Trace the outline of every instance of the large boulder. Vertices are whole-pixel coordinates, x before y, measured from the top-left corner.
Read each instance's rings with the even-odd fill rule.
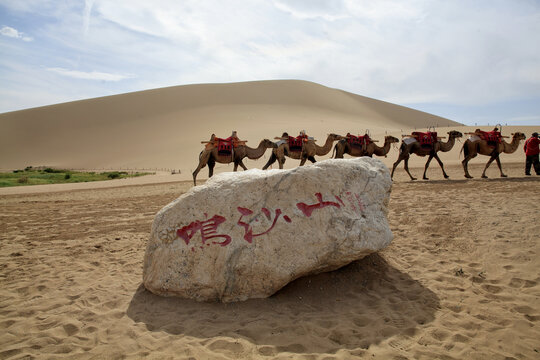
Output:
[[[294,279],[310,274],[334,270],[389,245],[392,235],[386,217],[392,179],[387,168],[380,160],[365,157],[356,159],[336,159],[319,162],[314,165],[287,170],[251,170],[243,172],[218,174],[202,185],[195,187],[162,209],[155,217],[144,261],[143,279],[145,287],[153,293],[166,296],[176,296],[203,301],[214,300],[226,302],[268,297]]]

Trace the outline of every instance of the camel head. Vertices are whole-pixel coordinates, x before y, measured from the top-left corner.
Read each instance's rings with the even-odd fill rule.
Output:
[[[261,145],[266,148],[276,148],[278,147],[276,143],[268,139],[264,139],[261,141]]]
[[[455,130],[452,130],[447,133],[448,134],[450,138],[460,138],[464,135],[460,132]]]
[[[398,143],[399,141],[399,139],[390,135],[386,135],[388,136],[385,136],[385,143]]]
[[[331,139],[333,141],[345,139],[346,138],[342,136],[337,134],[331,133],[332,134],[328,134],[328,139]]]
[[[524,140],[526,139],[526,135],[524,133],[520,132],[517,132],[512,134],[513,138],[513,140]]]

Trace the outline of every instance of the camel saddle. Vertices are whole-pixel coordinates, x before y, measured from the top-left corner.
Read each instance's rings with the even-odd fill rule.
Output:
[[[211,149],[217,147],[219,155],[231,155],[233,150],[233,149],[246,144],[246,141],[239,140],[235,138],[231,137],[226,138],[222,138],[214,137],[213,141],[207,142],[202,142],[206,144],[206,149]]]
[[[488,131],[488,132],[480,130],[478,130],[474,132],[477,135],[483,140],[487,141],[488,145],[493,147],[494,146],[501,143],[502,139],[502,137],[501,132],[497,131]]]
[[[222,138],[216,138],[215,141],[216,146],[218,150],[218,154],[221,155],[231,155],[233,150],[233,138],[229,137],[224,139]]]
[[[300,135],[297,137],[289,136],[288,140],[289,150],[294,152],[298,152],[302,151],[303,143],[304,142],[308,140],[308,136],[306,135]]]
[[[437,141],[437,132],[433,132],[427,131],[429,132],[412,132],[412,137],[413,137],[420,143],[421,147],[430,148],[434,147],[433,146]]]
[[[354,147],[359,147],[361,148],[368,145],[368,144],[372,142],[371,138],[366,134],[362,136],[356,136],[352,135],[349,133],[347,133],[346,137],[349,144]]]

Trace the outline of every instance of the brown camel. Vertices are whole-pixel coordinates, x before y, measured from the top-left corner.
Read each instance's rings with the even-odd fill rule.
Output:
[[[196,183],[196,177],[199,171],[207,165],[209,168],[209,177],[212,177],[215,164],[216,163],[228,164],[234,161],[234,166],[233,171],[237,171],[239,164],[245,171],[247,169],[242,160],[247,157],[247,158],[256,160],[263,156],[267,148],[276,148],[277,146],[275,143],[267,139],[263,139],[259,144],[257,148],[252,148],[245,145],[241,145],[235,148],[232,155],[220,155],[216,146],[202,151],[199,156],[199,165],[193,173],[194,186]]]
[[[390,149],[391,144],[399,142],[399,140],[392,136],[385,136],[385,141],[384,146],[380,147],[373,142],[370,142],[365,148],[351,146],[349,142],[345,139],[340,140],[336,144],[334,148],[335,156],[334,158],[342,158],[345,153],[355,157],[366,156],[372,157],[374,154],[378,156],[386,156]]]
[[[271,157],[263,168],[264,171],[275,162],[278,160],[279,168],[282,169],[286,159],[285,158],[286,156],[300,161],[300,166],[303,166],[307,160],[311,161],[312,163],[316,163],[315,156],[323,156],[328,154],[332,149],[333,142],[344,138],[343,136],[335,134],[329,134],[324,145],[322,147],[317,145],[314,140],[309,140],[304,143],[301,151],[291,151],[287,142],[280,144],[277,148],[273,149]]]
[[[445,179],[449,178],[444,169],[444,166],[437,154],[438,151],[447,152],[451,150],[455,143],[455,139],[464,136],[461,132],[453,130],[448,132],[449,138],[447,142],[437,141],[430,147],[424,147],[417,141],[410,139],[411,141],[403,140],[399,152],[399,156],[397,160],[393,165],[391,176],[393,178],[394,171],[399,163],[404,159],[404,168],[412,180],[417,180],[411,174],[408,167],[408,160],[411,154],[415,154],[419,156],[429,156],[429,157],[425,165],[425,170],[423,176],[423,180],[429,180],[426,175],[430,163],[433,158],[435,158],[439,164],[442,170]]]
[[[487,169],[494,160],[495,160],[499,168],[501,177],[508,177],[503,173],[499,157],[500,153],[513,153],[518,149],[520,141],[526,139],[525,133],[517,132],[512,135],[512,140],[510,144],[503,140],[495,146],[490,146],[486,140],[480,140],[472,141],[469,139],[466,140],[461,150],[464,154],[464,159],[462,163],[465,173],[465,178],[472,178],[468,171],[468,162],[479,154],[489,156],[491,157],[487,162],[481,177],[484,178],[488,178],[485,174]]]

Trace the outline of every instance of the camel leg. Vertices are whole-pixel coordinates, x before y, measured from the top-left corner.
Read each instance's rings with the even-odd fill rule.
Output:
[[[333,158],[343,158],[344,156],[344,152],[343,148],[342,148],[336,144],[334,148],[335,153],[335,157]]]
[[[400,156],[399,154],[398,158],[394,164],[393,165],[392,171],[391,173],[391,177],[393,180],[393,175],[396,168],[403,159],[403,158],[400,153]]]
[[[506,177],[508,176],[503,173],[501,164],[499,156],[497,156],[496,159],[495,158],[497,164],[500,171],[500,176],[502,177]]]
[[[205,164],[200,162],[198,166],[195,170],[192,175],[193,175],[193,178],[194,186],[196,186],[196,179],[197,175],[201,169],[205,166],[206,166]]]
[[[445,172],[443,163],[442,162],[436,153],[435,152],[434,158],[436,159],[440,166],[442,170],[444,178],[446,179],[450,178],[449,177],[446,172]]]
[[[427,161],[425,165],[425,170],[423,175],[423,179],[425,180],[429,180],[430,179],[426,177],[427,170],[428,168],[430,163],[434,156],[431,154],[430,154]]]
[[[203,168],[207,165],[210,155],[211,154],[207,153],[201,152],[199,158],[199,163],[198,167],[195,170],[192,175],[193,175],[194,186],[196,186],[196,179],[197,175],[200,171]]]
[[[212,160],[208,162],[209,172],[209,177],[210,179],[213,175],[213,171],[215,166],[215,161],[212,161]]]
[[[193,178],[194,186],[196,186],[196,179],[197,175],[202,168],[202,167],[206,166],[204,165],[199,164],[197,168],[195,170],[192,175],[193,175]]]
[[[302,156],[301,161],[299,166],[303,166],[307,160],[307,157],[303,157]]]
[[[242,160],[240,160],[236,166],[240,165],[243,169],[245,172],[247,169],[247,168],[244,164]]]
[[[490,160],[489,158],[488,162],[487,162],[481,177],[483,178],[487,178],[487,176],[485,174],[487,169],[493,161],[497,158],[498,158],[499,153],[494,153],[496,154],[491,155]]]
[[[309,156],[307,159],[313,163],[316,163],[316,161],[314,157],[315,156]]]
[[[475,154],[471,154],[467,156],[466,156],[462,162],[463,167],[464,169],[465,175],[464,175],[465,177],[470,179],[473,178],[469,173],[468,170],[468,162],[477,155]]]
[[[417,179],[415,178],[411,175],[411,174],[409,170],[408,165],[409,156],[407,156],[404,160],[404,167],[406,171],[410,177],[413,181]]]
[[[474,178],[469,174],[468,169],[468,162],[470,159],[471,158],[467,157],[462,161],[462,164],[465,174],[463,175],[467,178]]]
[[[265,170],[269,167],[278,159],[273,151],[268,161],[263,167],[262,169]],[[280,164],[280,169],[282,168],[282,164]]]
[[[286,159],[284,155],[283,157],[278,159],[279,167],[279,169],[283,169],[284,164],[286,161]]]
[[[239,164],[237,161],[234,161],[233,170],[233,172],[236,172]]]

